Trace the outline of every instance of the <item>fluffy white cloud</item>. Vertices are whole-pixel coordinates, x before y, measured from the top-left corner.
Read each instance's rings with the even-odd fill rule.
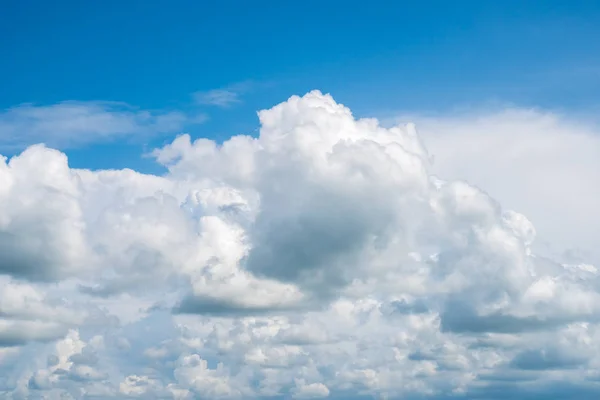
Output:
[[[44,292],[42,288],[23,283],[19,283],[2,277],[0,281],[0,347],[7,347],[25,344],[31,341],[39,341],[46,342],[58,339],[64,336],[71,326],[77,326],[83,323],[88,314],[67,300],[61,299]]]
[[[524,215],[505,209],[482,190],[458,180],[446,180],[419,139],[413,124],[385,129],[375,119],[355,119],[349,110],[326,95],[315,91],[260,112],[260,137],[237,136],[222,144],[181,136],[153,154],[169,171],[163,176],[144,175],[133,171],[90,171],[69,169],[64,154],[38,145],[3,163],[0,169],[0,238],[2,283],[0,333],[0,394],[17,398],[176,398],[180,399],[295,398],[481,399],[595,396],[600,393],[599,273],[593,265],[555,260],[535,248],[536,230]]]

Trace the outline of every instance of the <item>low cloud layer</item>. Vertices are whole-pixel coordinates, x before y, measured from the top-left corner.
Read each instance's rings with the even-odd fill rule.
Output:
[[[220,145],[206,138],[193,141],[185,134],[152,154],[169,172],[163,176],[144,175],[130,170],[96,171],[70,169],[64,153],[37,145],[0,164],[0,249],[5,256],[0,262],[0,394],[15,398],[163,398],[194,399],[301,398],[474,399],[592,398],[600,394],[600,326],[600,275],[592,263],[570,262],[537,251],[535,226],[524,215],[505,208],[484,191],[461,180],[450,180],[434,162],[443,151],[458,152],[460,143],[437,147],[434,156],[428,152],[412,124],[385,129],[374,119],[355,119],[348,108],[315,91],[260,112],[260,136],[236,136]],[[446,169],[451,178],[461,168]]]

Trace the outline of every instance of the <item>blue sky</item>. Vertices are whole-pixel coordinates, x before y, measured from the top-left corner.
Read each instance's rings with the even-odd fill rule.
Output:
[[[595,110],[600,88],[600,8],[595,1],[463,1],[379,2],[169,1],[42,2],[44,1],[4,1],[0,22],[1,78],[0,107],[6,109],[26,103],[45,106],[67,101],[119,101],[135,108],[157,112],[182,111],[193,116],[208,116],[203,124],[182,123],[182,130],[197,136],[223,139],[237,133],[252,133],[257,126],[256,111],[315,88],[332,93],[337,100],[349,106],[356,114],[381,116],[401,112],[436,112],[506,103],[557,109]],[[95,168],[122,167],[147,149],[172,139],[174,132],[162,135],[74,146],[65,146],[73,166]],[[241,100],[226,107],[211,106],[194,101],[193,93],[228,88]],[[151,161],[138,159],[137,168],[152,168]]]

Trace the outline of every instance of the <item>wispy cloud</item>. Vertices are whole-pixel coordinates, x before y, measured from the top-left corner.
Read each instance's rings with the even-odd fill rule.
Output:
[[[231,90],[225,89],[215,89],[210,91],[202,92],[198,92],[194,94],[195,101],[199,104],[205,104],[212,105],[220,107],[228,107],[236,103],[240,102],[239,94]]]
[[[88,144],[115,140],[147,138],[158,135],[182,133],[188,127],[203,123],[208,119],[208,115],[198,110],[198,105],[210,105],[226,108],[242,101],[241,96],[258,86],[253,81],[244,81],[209,91],[192,93],[193,103],[179,110],[150,110],[142,109],[123,102],[99,101],[65,101],[48,105],[41,105],[26,103],[14,106],[0,111],[0,150],[18,150],[37,143],[43,143],[51,147],[64,149],[83,146]]]
[[[253,86],[253,82],[249,81],[245,81],[226,86],[226,87],[204,91],[200,91],[193,93],[194,101],[198,104],[207,105],[211,105],[219,107],[226,108],[241,102],[241,95],[249,91]]]
[[[186,126],[204,122],[208,117],[204,114],[191,114],[180,111],[154,111],[138,109],[125,103],[93,101],[89,102],[68,101],[50,105],[41,106],[30,104],[24,104],[6,109],[0,113],[0,148],[18,148],[35,143],[43,142],[48,145],[62,148],[80,146],[95,142],[139,136],[147,137],[159,134],[178,133]]]

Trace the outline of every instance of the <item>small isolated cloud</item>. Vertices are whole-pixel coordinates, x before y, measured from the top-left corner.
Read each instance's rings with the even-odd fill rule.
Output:
[[[597,201],[578,198],[597,191],[600,153],[597,132],[549,113],[500,113],[494,116],[430,121],[424,125],[429,151],[413,124],[383,128],[376,119],[359,119],[330,96],[314,91],[258,113],[261,125],[259,137],[236,136],[222,143],[182,135],[152,154],[169,171],[159,177],[130,170],[90,171],[69,168],[65,154],[38,144],[0,162],[0,398],[110,398],[237,399],[294,398],[476,399],[599,398],[600,385],[600,274],[594,262],[566,261],[535,246],[549,235],[560,246],[560,229],[578,229],[576,244],[596,243],[595,228],[570,224],[570,218],[555,219],[555,201],[573,208],[572,215],[597,221]],[[519,190],[536,199],[536,214],[554,221],[554,230],[508,208],[484,190],[487,183],[498,198]],[[470,182],[479,176],[478,188],[460,178],[463,172]],[[560,172],[577,173],[570,180]],[[485,177],[495,177],[502,183],[486,181]],[[578,155],[588,164],[576,164]]]
[[[0,112],[0,148],[19,149],[31,144],[44,143],[49,146],[61,148],[81,146],[91,143],[127,138],[141,137],[145,138],[159,134],[178,134],[185,126],[204,122],[207,117],[203,114],[190,115],[179,111],[168,112],[140,110],[123,103],[111,102],[78,102],[70,101],[46,106],[26,104],[10,108]]]
[[[239,94],[231,90],[223,89],[215,89],[210,91],[202,92],[198,92],[194,94],[194,98],[198,104],[203,104],[212,105],[220,107],[228,107],[236,103],[240,102]]]
[[[209,105],[226,108],[241,102],[241,95],[248,91],[253,86],[251,82],[248,81],[230,85],[226,87],[204,91],[194,92],[193,97],[196,103],[202,105]]]

